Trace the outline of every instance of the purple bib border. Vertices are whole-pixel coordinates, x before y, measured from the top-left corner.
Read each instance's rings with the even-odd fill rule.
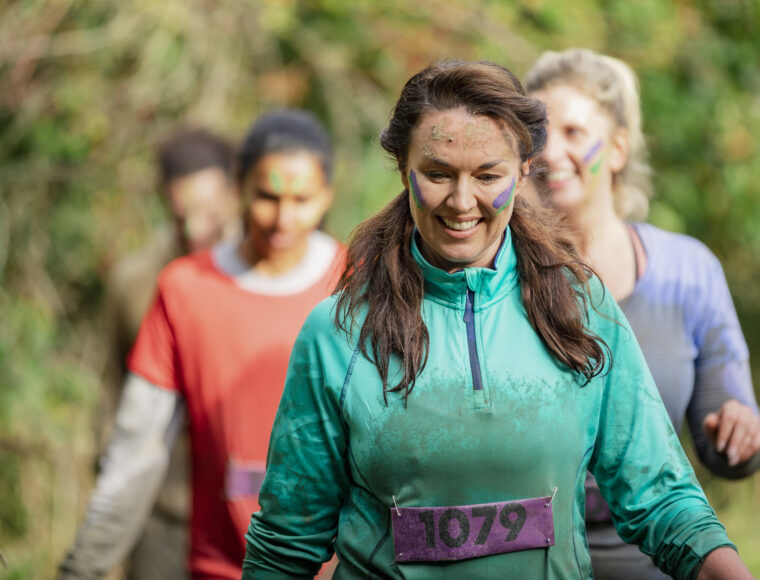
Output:
[[[230,459],[227,464],[225,479],[225,484],[224,493],[227,500],[232,501],[247,497],[257,497],[264,479],[266,466],[265,462],[257,461],[246,462]]]
[[[422,508],[390,508],[392,523],[396,562],[420,562],[453,561],[524,550],[552,547],[555,543],[552,502],[552,496],[474,505]]]

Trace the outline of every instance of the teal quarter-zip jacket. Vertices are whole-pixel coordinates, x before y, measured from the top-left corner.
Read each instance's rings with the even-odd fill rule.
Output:
[[[385,405],[377,368],[358,351],[356,335],[348,336],[334,327],[335,297],[323,301],[308,317],[292,352],[286,385],[270,441],[267,473],[259,498],[262,509],[251,517],[243,579],[311,578],[335,549],[340,562],[333,578],[484,579],[584,579],[593,578],[584,529],[584,481],[587,468],[595,474],[621,537],[640,546],[661,569],[677,578],[695,578],[704,556],[717,547],[732,546],[706,499],[681,448],[631,330],[614,301],[595,278],[591,283],[588,327],[605,341],[612,353],[605,373],[588,382],[554,359],[530,325],[522,303],[514,249],[508,228],[493,268],[469,268],[450,274],[428,264],[412,241],[412,252],[425,277],[424,319],[430,333],[430,357],[406,403],[393,392]],[[499,516],[463,518],[468,506],[550,497],[553,525],[543,546],[452,561],[407,562],[402,559],[390,514],[406,508],[451,507],[444,523],[428,511],[418,516],[424,529],[423,548],[479,543],[490,534],[501,534],[507,543],[518,525],[513,504]]]

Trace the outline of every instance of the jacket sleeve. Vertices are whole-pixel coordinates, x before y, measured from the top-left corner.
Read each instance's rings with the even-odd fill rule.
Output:
[[[739,323],[722,268],[717,258],[704,247],[705,254],[700,273],[697,296],[690,306],[692,310],[689,314],[694,317],[693,334],[698,353],[695,362],[695,380],[694,391],[687,410],[687,422],[700,460],[713,474],[732,479],[738,479],[748,476],[760,467],[760,453],[737,466],[730,466],[726,455],[718,452],[712,447],[702,425],[706,415],[719,410],[722,404],[731,399],[736,399],[757,413],[758,409],[753,389],[749,365],[749,352]]]
[[[712,550],[722,546],[733,547],[703,492],[684,453],[632,331],[620,309],[608,293],[602,301],[598,297],[603,293],[599,281],[593,281],[596,309],[590,312],[591,328],[609,345],[611,357],[606,366],[606,374],[598,378],[602,385],[601,404],[597,436],[589,467],[596,478],[603,496],[610,506],[613,522],[621,538],[628,543],[635,543],[661,570],[677,579],[695,578],[704,559]]]
[[[154,385],[139,376],[130,374],[127,378],[117,413],[115,428],[102,463],[102,469],[96,481],[85,516],[74,545],[60,566],[59,580],[86,580],[100,578],[123,560],[133,546],[149,514],[166,471],[172,442],[185,417],[184,407],[178,394]]]
[[[266,477],[259,495],[260,511],[253,514],[247,536],[247,549],[243,567],[243,578],[272,579],[312,578],[333,553],[332,543],[337,531],[339,513],[350,487],[346,457],[347,449],[347,428],[340,414],[340,392],[345,373],[337,363],[329,361],[329,351],[347,347],[346,337],[335,329],[330,312],[331,300],[317,306],[307,319],[294,346],[289,365],[284,391],[274,424],[268,453]]]

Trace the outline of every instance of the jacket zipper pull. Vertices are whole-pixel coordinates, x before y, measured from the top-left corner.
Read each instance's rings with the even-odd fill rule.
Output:
[[[472,291],[468,289],[466,293],[466,301],[464,313],[463,317],[463,321],[467,324],[472,321],[473,312],[472,295]]]

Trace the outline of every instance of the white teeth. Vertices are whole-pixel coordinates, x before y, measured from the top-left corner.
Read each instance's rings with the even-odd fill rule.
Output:
[[[575,175],[575,171],[570,169],[562,169],[564,170],[559,170],[548,172],[546,176],[547,181],[559,181],[567,179],[572,177]]]
[[[478,224],[479,220],[477,219],[466,221],[461,222],[455,221],[442,217],[441,219],[448,228],[460,231],[468,230],[474,227]]]

